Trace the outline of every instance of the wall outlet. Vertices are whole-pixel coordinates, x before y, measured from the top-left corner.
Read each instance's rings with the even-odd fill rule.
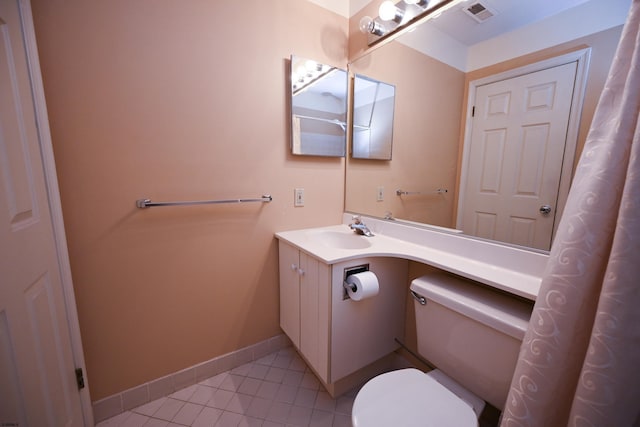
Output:
[[[381,186],[377,188],[377,201],[384,201],[384,187]]]
[[[305,206],[304,205],[304,189],[302,188],[295,188],[294,191],[294,206],[299,207]]]

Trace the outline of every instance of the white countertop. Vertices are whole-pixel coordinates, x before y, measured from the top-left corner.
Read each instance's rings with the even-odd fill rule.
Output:
[[[395,222],[363,217],[363,221],[376,235],[372,237],[357,235],[348,227],[347,223],[333,226],[278,232],[275,237],[296,247],[300,250],[328,264],[366,257],[393,257],[407,259],[436,267],[525,298],[535,300],[538,294],[542,273],[549,255],[470,238],[456,234],[444,233],[435,230],[421,229],[400,224]]]

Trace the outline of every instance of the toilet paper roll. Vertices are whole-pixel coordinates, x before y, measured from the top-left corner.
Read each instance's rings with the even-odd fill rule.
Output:
[[[347,277],[347,282],[350,286],[347,287],[347,293],[352,300],[357,301],[372,297],[378,294],[379,290],[379,283],[376,275],[370,271],[366,271],[360,273],[354,274]]]

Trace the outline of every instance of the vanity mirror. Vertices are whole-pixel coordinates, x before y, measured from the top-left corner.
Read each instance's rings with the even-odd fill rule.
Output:
[[[393,129],[395,96],[395,86],[357,74],[354,78],[353,103],[353,121],[352,154],[353,158],[384,160],[391,160],[392,154]]]
[[[552,2],[531,2],[527,0],[483,0],[465,2],[422,24],[413,31],[404,33],[394,40],[377,45],[348,64],[351,75],[361,74],[396,86],[395,100],[393,160],[388,162],[368,162],[353,157],[347,160],[345,211],[383,218],[392,215],[394,219],[418,226],[427,224],[461,230],[466,234],[546,251],[550,249],[553,230],[559,220],[575,163],[579,156],[629,8],[630,0],[560,0]],[[581,115],[573,111],[575,121],[565,133],[567,140],[573,139],[566,150],[552,156],[576,161],[565,161],[562,180],[563,191],[552,200],[535,206],[535,214],[551,219],[550,236],[541,243],[532,241],[525,233],[490,234],[491,224],[476,233],[461,221],[460,202],[468,182],[478,182],[492,177],[503,187],[512,186],[521,170],[539,171],[532,156],[525,146],[513,156],[516,166],[509,166],[503,157],[478,178],[468,178],[469,167],[491,164],[485,160],[490,151],[498,152],[502,143],[497,140],[471,155],[467,148],[472,130],[473,114],[478,89],[509,75],[510,70],[528,73],[538,64],[563,56],[577,64],[569,97],[577,97]],[[493,15],[483,21],[464,10],[480,2]],[[515,103],[515,97],[500,105],[497,97],[489,97],[485,103],[493,113],[501,114],[500,108]],[[544,105],[542,91],[529,99],[532,106]],[[536,182],[548,180],[548,176],[540,172]],[[517,215],[506,214],[515,221]],[[529,192],[538,191],[534,184]],[[509,127],[503,124],[493,129]],[[551,210],[543,209],[548,204]]]
[[[311,60],[291,55],[291,69],[291,148],[293,154],[336,157],[344,157],[346,149],[347,97],[348,79],[346,71]]]

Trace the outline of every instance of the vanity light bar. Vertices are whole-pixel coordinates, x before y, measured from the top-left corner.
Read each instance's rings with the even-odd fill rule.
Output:
[[[306,66],[297,67],[300,68],[292,71],[291,79],[293,94],[295,95],[311,86],[317,81],[337,71],[337,67],[331,67],[308,60]]]
[[[467,0],[401,0],[394,4],[392,0],[386,0],[381,4],[378,17],[372,18],[368,16],[361,18],[359,26],[361,32],[366,33],[368,37],[368,45],[372,46],[388,38],[392,35],[406,32],[417,25],[436,17],[446,10]]]

